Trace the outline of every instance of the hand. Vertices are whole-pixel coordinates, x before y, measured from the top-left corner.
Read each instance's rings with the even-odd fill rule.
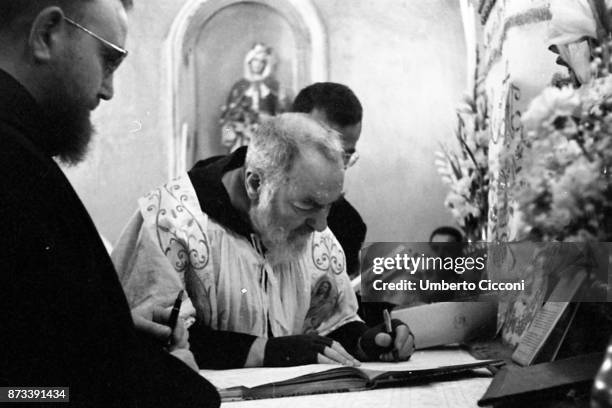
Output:
[[[312,334],[298,335],[273,338],[268,339],[265,346],[264,359],[264,366],[289,366],[318,363],[324,363],[328,364],[337,363],[350,366],[357,366],[361,363],[353,357],[337,342],[329,338]]]
[[[359,348],[365,359],[370,360],[393,361],[401,361],[408,360],[415,350],[415,342],[414,336],[406,324],[397,319],[391,321],[393,330],[392,334],[387,333],[384,324],[378,325],[371,328],[364,333],[359,340]]]
[[[175,349],[169,353],[180,360],[192,369],[197,372],[199,372],[199,368],[192,353],[188,349],[183,348],[179,349]]]
[[[172,331],[172,338],[170,350],[189,348],[188,337],[188,332],[184,327],[183,320],[179,317],[175,328],[173,332],[167,324],[169,320],[173,303],[173,299],[169,299],[160,301],[156,303],[152,301],[146,301],[131,310],[132,316],[136,329],[141,332],[153,337],[165,345]]]

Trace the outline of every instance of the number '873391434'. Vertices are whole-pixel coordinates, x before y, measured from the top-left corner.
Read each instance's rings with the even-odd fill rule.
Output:
[[[0,402],[69,402],[69,387],[0,387]]]

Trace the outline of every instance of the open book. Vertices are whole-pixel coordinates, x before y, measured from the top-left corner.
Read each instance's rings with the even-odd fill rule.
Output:
[[[426,368],[421,364],[413,364],[409,361],[395,364],[371,363],[364,363],[360,368],[350,367],[342,367],[327,369],[325,365],[318,365],[289,368],[271,368],[228,370],[237,378],[222,378],[212,370],[202,370],[203,375],[217,385],[223,401],[258,399],[327,393],[360,391],[379,388],[416,384],[420,384],[457,376],[463,374],[470,375],[471,370],[502,364],[501,360],[491,360],[475,361],[471,357],[468,363],[456,364]],[[262,378],[269,374],[271,378],[285,378],[277,381],[261,383],[255,379],[260,373]],[[307,373],[293,377],[287,377],[299,372]],[[226,386],[241,383],[247,385]],[[450,359],[449,364],[459,361]],[[223,377],[223,372],[217,372]]]

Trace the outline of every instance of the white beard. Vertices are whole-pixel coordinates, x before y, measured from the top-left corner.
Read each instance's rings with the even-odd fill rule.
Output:
[[[265,257],[272,265],[276,265],[286,263],[302,255],[311,234],[306,231],[295,230],[289,231],[284,227],[277,224],[276,209],[274,199],[275,195],[273,191],[273,187],[269,185],[264,185],[262,189],[258,202],[249,210],[249,217],[254,228],[261,238],[263,244],[267,250]]]

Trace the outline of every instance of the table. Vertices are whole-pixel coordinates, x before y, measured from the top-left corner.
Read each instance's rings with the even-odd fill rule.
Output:
[[[294,408],[361,407],[368,408],[377,407],[471,407],[477,407],[477,401],[484,393],[493,377],[486,369],[476,370],[477,375],[456,380],[396,388],[390,388],[359,392],[328,394],[232,402],[224,402],[221,406],[227,408],[290,407]],[[291,378],[307,373],[327,370],[336,366],[330,365],[310,365],[308,366],[281,368],[254,368],[231,370],[201,370],[201,374],[219,388],[225,388],[238,385],[253,386]],[[363,367],[378,369],[423,369],[447,365],[462,364],[477,361],[466,351],[456,347],[446,347],[441,349],[416,351],[409,362],[397,363],[364,363]]]

